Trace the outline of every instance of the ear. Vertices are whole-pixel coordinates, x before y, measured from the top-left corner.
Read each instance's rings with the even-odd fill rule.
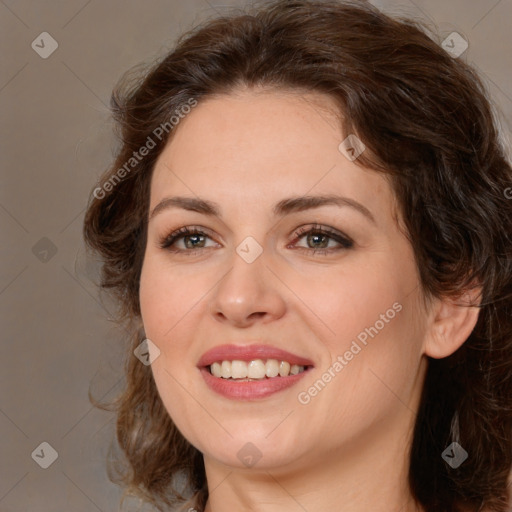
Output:
[[[481,288],[475,288],[464,292],[461,296],[454,298],[443,297],[435,299],[432,307],[424,346],[425,354],[433,358],[439,359],[447,357],[455,352],[467,340],[474,328],[477,322],[479,314],[479,308],[481,297]]]

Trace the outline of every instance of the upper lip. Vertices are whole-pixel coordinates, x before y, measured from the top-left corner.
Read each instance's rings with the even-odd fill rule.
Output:
[[[202,355],[198,363],[197,367],[204,367],[209,366],[215,362],[224,361],[234,361],[232,360],[249,361],[259,359],[265,360],[274,359],[281,361],[288,361],[291,365],[308,366],[313,366],[312,361],[308,359],[278,348],[267,345],[223,345],[212,348]]]

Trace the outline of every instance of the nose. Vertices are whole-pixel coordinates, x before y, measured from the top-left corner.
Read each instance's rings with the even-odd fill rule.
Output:
[[[213,291],[210,297],[212,314],[217,321],[240,328],[249,327],[257,322],[267,323],[281,318],[286,310],[286,303],[281,293],[283,286],[266,264],[265,253],[261,254],[254,262],[248,263],[234,251],[232,261],[232,267],[223,277]]]

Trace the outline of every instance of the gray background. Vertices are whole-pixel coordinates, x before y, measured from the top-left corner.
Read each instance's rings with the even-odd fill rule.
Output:
[[[90,385],[96,397],[111,398],[121,389],[122,333],[109,318],[110,305],[101,303],[91,279],[97,268],[85,260],[81,230],[86,201],[101,172],[108,166],[116,146],[108,110],[111,89],[122,73],[134,65],[160,57],[180,32],[230,6],[244,6],[244,1],[191,0],[107,1],[89,0],[5,0],[0,2],[0,116],[0,157],[3,171],[0,193],[0,227],[2,234],[0,280],[0,301],[2,328],[0,373],[0,512],[116,511],[121,490],[107,480],[105,461],[114,426],[113,414],[93,409],[86,396]],[[400,1],[376,0],[372,3],[387,12],[427,19],[438,26],[439,41],[455,30],[470,42],[463,58],[478,66],[500,110],[504,136],[510,135],[512,114],[511,0],[406,0]],[[49,32],[60,46],[48,59],[42,59],[30,45],[43,32]],[[40,468],[30,455],[43,442],[48,442],[58,453],[58,459],[47,469]]]

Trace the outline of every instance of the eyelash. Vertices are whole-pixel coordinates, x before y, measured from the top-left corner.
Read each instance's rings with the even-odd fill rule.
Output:
[[[297,229],[294,233],[295,238],[292,243],[296,243],[307,235],[311,234],[324,235],[340,244],[340,248],[318,249],[303,247],[299,247],[295,249],[316,254],[321,254],[326,255],[335,251],[350,249],[354,245],[352,240],[345,236],[331,229],[316,224],[312,226],[304,226]],[[212,238],[206,231],[199,227],[192,226],[188,227],[183,227],[162,238],[159,242],[160,248],[165,249],[171,252],[192,255],[203,249],[208,249],[212,247],[192,249],[176,249],[171,247],[175,242],[188,236],[198,235]]]

